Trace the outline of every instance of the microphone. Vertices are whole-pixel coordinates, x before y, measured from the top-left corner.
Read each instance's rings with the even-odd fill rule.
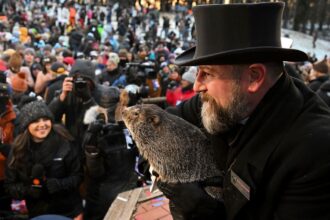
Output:
[[[45,177],[45,173],[44,166],[41,164],[35,164],[32,168],[31,174],[32,182],[32,187],[38,188],[42,188],[42,186],[44,183]]]

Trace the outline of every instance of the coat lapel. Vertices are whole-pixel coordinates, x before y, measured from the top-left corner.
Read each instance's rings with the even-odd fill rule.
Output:
[[[297,116],[303,105],[303,99],[298,90],[292,84],[291,78],[284,74],[279,81],[267,94],[255,112],[250,118],[240,134],[241,134],[236,143],[232,147],[236,153],[229,160],[227,164],[228,169],[225,176],[224,185],[224,199],[227,212],[228,220],[234,219],[244,206],[250,201],[254,200],[258,192],[258,186],[265,175],[265,168],[271,155],[280,143],[283,137],[286,133],[284,131],[288,129],[292,122]]]

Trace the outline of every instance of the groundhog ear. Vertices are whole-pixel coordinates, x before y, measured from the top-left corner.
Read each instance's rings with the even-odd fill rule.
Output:
[[[150,117],[149,120],[153,125],[157,125],[160,124],[160,117],[156,115],[154,115]]]

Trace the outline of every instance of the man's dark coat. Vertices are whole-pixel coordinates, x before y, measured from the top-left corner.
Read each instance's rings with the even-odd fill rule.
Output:
[[[301,81],[293,79],[285,73],[266,95],[242,128],[238,132],[235,137],[230,139],[229,146],[220,149],[217,143],[221,137],[214,135],[210,137],[218,152],[219,164],[226,172],[223,187],[224,193],[223,197],[226,210],[227,220],[258,219],[268,220],[273,219],[300,219],[309,220],[330,219],[330,113],[328,108],[315,93],[311,92]],[[200,102],[197,95],[189,101],[184,103],[177,108],[175,113],[195,124],[200,126]],[[228,139],[228,135],[224,134],[222,138]]]

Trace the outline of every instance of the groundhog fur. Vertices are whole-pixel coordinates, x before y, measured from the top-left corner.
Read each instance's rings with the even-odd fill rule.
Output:
[[[158,173],[161,180],[165,182],[173,183],[182,182],[180,183],[202,181],[215,176],[221,176],[221,171],[217,168],[212,148],[204,133],[197,127],[182,119],[165,111],[156,105],[148,104],[131,106],[123,110],[123,120],[127,127],[131,133],[133,138],[136,143],[140,153],[144,158],[148,160],[153,169]]]

